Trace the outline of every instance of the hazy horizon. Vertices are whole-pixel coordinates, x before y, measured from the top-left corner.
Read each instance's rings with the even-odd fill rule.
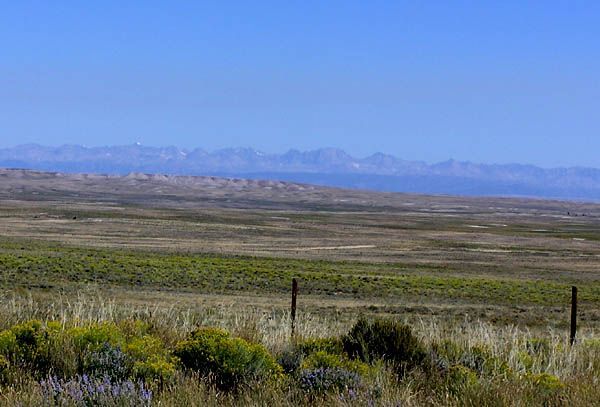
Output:
[[[182,147],[174,144],[154,145],[149,145],[138,142],[123,144],[105,144],[89,145],[73,143],[53,144],[34,143],[20,143],[8,146],[0,146],[0,150],[5,149],[12,149],[29,145],[36,145],[42,147],[55,148],[59,148],[67,146],[76,146],[90,149],[99,148],[110,148],[125,147],[137,145],[144,147],[155,149],[168,148],[176,148],[188,152],[196,150],[201,150],[211,154],[224,150],[235,149],[249,149],[269,155],[283,155],[291,151],[307,152],[331,149],[342,151],[357,159],[364,159],[379,154],[384,154],[389,155],[401,160],[411,162],[420,162],[429,165],[433,165],[453,161],[482,165],[499,166],[521,165],[537,167],[541,169],[580,168],[600,169],[600,164],[598,167],[577,165],[567,166],[549,166],[539,165],[528,162],[518,162],[514,161],[498,162],[488,162],[472,160],[461,160],[453,157],[449,157],[438,161],[430,161],[414,157],[404,157],[382,151],[374,151],[361,155],[353,154],[340,147],[326,145],[311,149],[302,149],[292,146],[283,150],[277,151],[266,151],[250,145],[237,145],[227,146],[211,149],[205,148],[201,146],[189,147]]]
[[[574,4],[555,1],[533,4],[512,1],[499,4],[411,4],[407,2],[306,2],[295,4],[233,2],[226,4],[154,3],[137,6],[111,1],[95,4],[52,4],[34,1],[7,3],[0,19],[0,148],[31,142],[43,145],[79,144],[88,146],[125,144],[199,146],[211,151],[232,146],[248,146],[273,154],[293,148],[305,151],[332,145],[360,158],[378,151],[408,160],[440,162],[450,159],[483,163],[522,163],[544,167],[600,167],[600,48],[599,3]]]

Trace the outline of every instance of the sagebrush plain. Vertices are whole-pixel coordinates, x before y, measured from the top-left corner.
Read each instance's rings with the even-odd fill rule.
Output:
[[[438,349],[447,340],[458,346],[454,354],[467,354],[477,347],[512,371],[461,373],[460,392],[446,382],[428,389],[422,371],[400,381],[384,368],[364,375],[367,383],[380,389],[377,397],[367,392],[351,400],[334,392],[318,396],[329,404],[495,405],[518,404],[585,405],[598,398],[600,303],[600,204],[508,198],[468,198],[352,191],[286,183],[211,178],[150,176],[139,174],[123,177],[54,174],[7,170],[0,173],[0,269],[2,330],[30,320],[59,321],[65,329],[86,324],[138,320],[147,323],[166,348],[182,340],[197,326],[221,327],[246,340],[264,345],[275,356],[291,347],[289,312],[291,278],[299,279],[298,337],[305,339],[343,336],[362,314],[367,318],[383,317],[406,323],[427,347]],[[170,406],[196,401],[201,404],[315,404],[315,396],[295,392],[292,385],[259,386],[258,392],[221,393],[206,381],[183,375],[173,384],[155,391],[154,400]],[[579,287],[579,339],[573,348],[567,345],[571,286]],[[8,382],[2,391],[6,404],[24,400],[23,383]],[[532,351],[532,343],[539,343],[544,352]],[[34,392],[29,397],[44,397]]]

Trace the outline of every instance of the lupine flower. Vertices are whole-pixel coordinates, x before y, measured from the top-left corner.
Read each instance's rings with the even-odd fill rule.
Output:
[[[305,391],[312,392],[327,392],[331,390],[352,390],[356,396],[355,390],[360,386],[360,377],[357,373],[338,368],[319,368],[317,369],[303,371],[300,376],[300,385]]]
[[[146,387],[144,382],[134,383],[130,380],[122,381],[114,381],[107,376],[100,379],[91,378],[86,375],[82,375],[66,380],[52,376],[47,379],[40,382],[44,399],[44,405],[73,405],[80,406],[114,404],[121,404],[141,406],[150,406],[152,399],[152,391]]]

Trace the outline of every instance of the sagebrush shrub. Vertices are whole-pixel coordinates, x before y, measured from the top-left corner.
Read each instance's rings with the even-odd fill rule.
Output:
[[[330,337],[328,338],[311,338],[294,341],[292,344],[277,355],[277,361],[282,367],[285,373],[292,374],[298,372],[305,359],[318,352],[324,352],[330,355],[338,355],[337,357],[344,355],[341,339],[336,337]]]
[[[218,387],[222,389],[232,389],[242,384],[248,384],[254,381],[275,379],[281,375],[282,369],[262,345],[250,343],[243,339],[230,337],[226,331],[210,328],[200,328],[192,333],[189,340],[183,341],[177,344],[174,354],[179,358],[183,366],[199,373],[204,376],[210,376]]]
[[[299,370],[302,363],[304,359],[304,355],[300,352],[294,347],[289,347],[278,353],[276,358],[277,362],[282,368],[284,373],[289,374],[294,374]]]
[[[370,321],[364,318],[360,318],[346,335],[342,337],[343,349],[351,358],[360,360],[368,363],[372,363],[378,360],[383,360],[392,365],[400,376],[404,376],[407,371],[417,367],[428,367],[428,355],[419,339],[414,336],[409,326],[388,319],[377,319]]]

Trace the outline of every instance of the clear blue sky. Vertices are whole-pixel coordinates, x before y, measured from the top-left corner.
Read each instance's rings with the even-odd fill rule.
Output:
[[[600,1],[553,1],[275,1],[214,2],[194,1],[18,1],[4,1],[0,10],[0,148],[24,143],[106,145],[139,142],[148,145],[171,145],[212,150],[229,146],[252,146],[268,152],[335,146],[361,157],[379,151],[410,159],[434,162],[451,158],[481,162],[522,162],[545,166],[576,165],[600,167]]]

